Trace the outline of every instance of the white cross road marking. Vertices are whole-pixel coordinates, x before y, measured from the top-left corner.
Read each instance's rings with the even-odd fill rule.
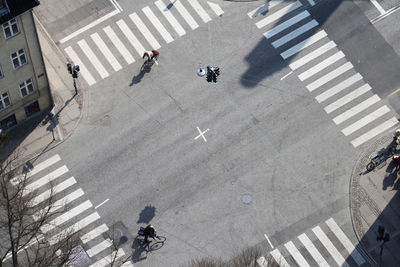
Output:
[[[264,32],[264,36],[268,39],[286,29],[304,19],[310,16],[310,14],[308,11],[304,11],[276,26],[271,29],[265,33]]]
[[[386,12],[380,4],[375,0],[370,0],[370,1],[378,10],[378,11],[382,14],[380,15],[385,14],[385,12]]]
[[[112,245],[112,242],[108,239],[103,240],[103,241],[87,250],[86,252],[90,258],[91,257],[92,257],[104,250],[108,248]]]
[[[297,53],[327,36],[327,33],[323,30],[321,30],[305,40],[297,44],[285,51],[280,54],[283,59],[285,59]]]
[[[136,13],[133,13],[129,15],[130,19],[131,19],[142,34],[148,42],[153,49],[159,49],[161,46],[144,23],[143,22]]]
[[[333,87],[329,89],[317,96],[316,95],[316,100],[320,103],[324,101],[334,95],[349,87],[358,81],[362,79],[362,76],[358,73],[341,82]],[[314,88],[312,87],[308,88],[309,90]]]
[[[272,249],[274,248],[274,247],[271,242],[267,235],[265,233],[264,236],[267,240]]]
[[[101,63],[100,61],[84,39],[81,40],[77,42],[81,49],[87,57],[99,74],[103,79],[109,76],[109,74]]]
[[[313,82],[306,86],[307,88],[310,92],[318,88],[332,80],[340,75],[353,68],[353,66],[349,61],[341,66],[330,72]]]
[[[94,207],[96,209],[103,205],[110,200],[108,199],[107,199],[98,205]]]
[[[328,114],[341,107],[357,98],[362,95],[366,93],[372,89],[369,85],[370,84],[364,84],[364,85],[358,88],[344,96],[332,103],[325,107],[324,109]]]
[[[307,79],[333,64],[342,58],[346,57],[342,51],[340,51],[335,54],[322,61],[306,71],[298,75],[299,79],[302,81],[306,80]]]
[[[106,34],[110,40],[117,49],[122,56],[128,64],[135,62],[134,58],[132,56],[122,42],[115,33],[110,26],[106,26],[108,27],[103,28],[103,30]],[[117,24],[121,29],[124,32],[120,25],[119,25],[117,21]]]
[[[207,142],[206,138],[204,136],[205,133],[209,131],[209,129],[206,129],[203,133],[199,128],[198,126],[197,129],[198,130],[200,134],[194,138],[196,140],[200,137],[202,137],[205,142]]]
[[[174,40],[170,34],[163,25],[157,17],[153,12],[147,5],[146,7],[142,8],[142,10],[143,12],[152,23],[157,30],[166,42],[169,43],[173,41]]]
[[[390,111],[390,110],[386,105],[382,107],[369,114],[342,130],[342,133],[346,136],[347,136],[358,130],[367,125],[373,121],[379,118]]]
[[[52,181],[56,179],[60,176],[68,172],[68,169],[65,165],[61,167],[48,174],[37,180],[31,183],[26,186],[23,195],[25,196],[26,194],[31,192]]]
[[[292,63],[288,66],[293,70],[295,70],[299,68],[327,52],[337,46],[336,45],[332,40],[324,45],[318,48],[306,55]]]
[[[182,4],[180,1],[177,1],[173,2],[173,5],[181,15],[191,28],[193,30],[200,26],[197,23],[187,10]]]
[[[212,20],[208,14],[199,3],[197,0],[189,0],[189,2],[192,6],[195,11],[196,11],[203,21],[205,23],[206,23]]]
[[[304,267],[308,267],[310,266],[302,255],[295,246],[292,241],[288,241],[290,242],[285,243],[285,245],[284,245],[288,251],[294,259],[298,264],[300,266]]]
[[[90,35],[92,39],[104,56],[115,71],[122,69],[122,67],[112,53],[104,42],[101,38],[98,33],[93,33],[95,34]]]
[[[32,199],[31,200],[29,204],[33,207],[53,196],[59,193],[75,184],[76,184],[76,179],[75,181],[74,177],[70,177],[70,178],[58,184],[52,188],[49,189],[39,195],[38,195]]]
[[[329,267],[329,265],[320,253],[316,248],[312,242],[305,233],[304,233],[299,236],[298,237],[310,254],[314,259],[319,266],[324,267]]]
[[[362,135],[355,139],[351,141],[351,144],[355,147],[356,147],[371,139],[377,135],[381,133],[398,124],[398,120],[394,117],[392,117],[392,118],[388,120],[374,128]]]
[[[276,12],[257,22],[256,25],[259,28],[261,28],[277,20],[293,11],[302,6],[303,5],[299,2],[301,1],[296,1],[296,2],[289,5],[283,8]]]
[[[155,4],[158,8],[160,11],[168,21],[170,24],[172,26],[179,36],[183,36],[186,33],[182,26],[179,23],[175,18],[170,11],[161,0],[159,0],[155,2]]]
[[[100,267],[109,266],[112,260],[115,259],[115,261],[116,261],[120,258],[125,255],[125,254],[123,250],[119,250],[117,251],[113,251],[112,254],[109,255],[89,266],[90,267]],[[117,253],[116,255],[114,254]]]
[[[75,52],[70,45],[68,47],[63,50],[67,53],[67,54],[69,58],[73,61],[75,65],[79,65],[80,67],[80,71],[82,75],[88,84],[90,86],[97,82],[95,80],[93,77],[86,67]]]
[[[106,224],[102,224],[91,231],[87,233],[82,236],[81,237],[81,241],[85,244],[91,240],[95,238],[105,232],[109,230],[109,229]]]
[[[210,7],[215,13],[218,16],[222,16],[222,15],[224,12],[219,5],[211,2],[207,1],[207,3]]]
[[[290,266],[281,254],[279,250],[277,249],[274,250],[270,252],[270,253],[278,264],[279,266],[284,267],[290,267]]]
[[[257,17],[258,14],[263,13],[283,2],[287,1],[285,0],[272,0],[270,1],[269,1],[265,4],[249,12],[248,15],[250,18],[254,18]]]

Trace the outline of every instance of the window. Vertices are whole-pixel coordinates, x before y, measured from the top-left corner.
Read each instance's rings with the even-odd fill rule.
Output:
[[[16,69],[27,63],[25,55],[24,49],[21,49],[16,52],[11,54],[11,58],[14,68],[15,69]]]
[[[17,21],[15,18],[14,18],[3,24],[3,30],[5,38],[7,39],[19,33],[19,29]]]
[[[5,93],[1,94],[0,97],[0,110],[2,110],[11,105],[9,97],[8,92]]]
[[[27,117],[29,117],[36,113],[40,111],[40,110],[39,106],[38,101],[36,101],[31,104],[25,107],[25,112]]]
[[[0,122],[0,128],[4,129],[3,130],[11,127],[17,124],[17,122],[14,114],[1,121]]]
[[[19,85],[22,97],[24,97],[34,92],[34,89],[33,84],[31,79],[28,79],[28,80],[24,82]]]

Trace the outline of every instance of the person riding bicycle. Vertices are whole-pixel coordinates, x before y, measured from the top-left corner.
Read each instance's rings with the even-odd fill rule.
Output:
[[[144,235],[144,243],[148,243],[149,241],[148,242],[148,237],[152,237],[155,241],[156,233],[157,232],[153,225],[150,224],[145,227],[143,231]]]
[[[143,60],[146,56],[148,58],[147,60],[148,62],[152,62],[154,58],[157,60],[159,53],[159,52],[154,49],[151,51],[145,51],[143,57],[142,56]]]

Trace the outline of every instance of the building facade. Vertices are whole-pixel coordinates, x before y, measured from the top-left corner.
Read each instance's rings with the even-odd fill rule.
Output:
[[[25,121],[34,115],[52,106],[52,101],[47,77],[32,12],[32,9],[40,3],[36,0],[0,0],[0,91],[0,129],[6,130]]]

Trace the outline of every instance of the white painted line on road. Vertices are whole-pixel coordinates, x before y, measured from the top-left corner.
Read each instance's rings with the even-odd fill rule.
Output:
[[[80,67],[80,71],[82,75],[90,87],[92,85],[97,82],[95,80],[87,68],[79,58],[78,56],[72,48],[70,46],[64,49],[70,59],[72,60],[75,65],[79,65]]]
[[[369,85],[370,84],[364,84],[364,85],[358,88],[344,96],[332,103],[325,107],[324,109],[328,114],[339,108],[355,99],[364,94],[372,89]]]
[[[283,45],[297,37],[306,32],[317,26],[318,26],[318,22],[315,20],[313,20],[309,22],[296,29],[284,36],[277,40],[271,43],[275,48],[277,48]]]
[[[375,0],[370,0],[370,1],[378,10],[381,14],[382,15],[386,13],[386,12],[380,4]]]
[[[87,250],[86,251],[89,257],[92,257],[103,251],[108,248],[111,247],[112,243],[109,239],[108,239],[103,240],[103,241]]]
[[[273,256],[273,257],[280,267],[290,267],[290,266],[281,254],[279,250],[277,249],[274,250],[269,253]]]
[[[110,26],[106,26],[108,27],[103,28],[103,30],[106,34],[110,40],[117,49],[122,56],[128,64],[135,62],[135,60],[128,50],[122,42],[115,33]],[[117,24],[120,28],[122,26],[118,25],[118,21]],[[122,28],[121,30],[124,32]]]
[[[324,246],[331,255],[338,265],[344,267],[350,267],[343,257],[333,244],[319,226],[317,226],[312,229],[312,230],[314,233]]]
[[[293,258],[297,263],[300,266],[304,267],[308,267],[310,266],[302,255],[295,246],[292,241],[290,241],[284,244],[284,245]]]
[[[71,39],[75,37],[89,29],[104,21],[113,16],[120,13],[120,11],[119,10],[115,10],[113,11],[85,26],[60,40],[59,41],[60,44],[62,44]]]
[[[304,233],[297,237],[299,238],[299,239],[318,265],[321,267],[329,267],[329,265],[320,253],[316,248],[312,242],[305,233]]]
[[[29,205],[33,207],[53,196],[59,193],[75,184],[76,184],[76,179],[75,181],[74,177],[71,177],[66,180],[59,184],[58,184],[52,188],[49,189],[40,194],[35,197],[30,201]]]
[[[375,95],[373,95],[373,96],[364,101],[359,104],[355,106],[343,113],[334,118],[333,120],[337,125],[356,115],[357,114],[362,111],[374,104],[381,100],[380,99],[379,96]]]
[[[301,2],[300,1],[296,1],[296,2],[289,5],[272,14],[261,20],[256,23],[256,25],[258,28],[262,28],[286,15],[293,11],[302,6]]]
[[[103,79],[109,76],[109,74],[101,63],[100,61],[84,39],[81,40],[77,42],[81,49],[87,57],[99,74]]]
[[[336,236],[340,241],[356,262],[359,266],[365,263],[364,259],[349,239],[341,229],[332,218],[331,218],[326,221],[326,223],[330,229]]]
[[[290,71],[290,72],[281,78],[279,79],[282,80],[286,78],[294,72],[292,71]]]
[[[153,12],[148,6],[147,6],[142,9],[142,10],[144,13],[154,26],[166,42],[167,43],[174,41],[174,40],[170,34],[163,25]]]
[[[271,242],[267,235],[265,233],[264,236],[267,240],[272,249],[274,248],[274,247]]]
[[[336,45],[332,40],[324,45],[306,55],[301,58],[297,60],[288,66],[293,70],[295,70],[306,64],[316,58],[322,55],[332,49],[336,47]]]
[[[91,265],[88,267],[102,267],[109,266],[112,261],[114,260],[115,262],[120,258],[125,255],[124,251],[120,249],[116,251],[111,252],[113,253],[105,257]]]
[[[276,26],[272,28],[263,35],[268,39],[286,29],[304,19],[310,16],[310,14],[308,11],[304,11]]]
[[[254,18],[259,14],[267,12],[267,11],[275,6],[276,6],[284,2],[286,2],[286,0],[270,0],[272,1],[267,1],[266,4],[263,5],[249,12],[248,15],[250,18]]]
[[[95,209],[96,209],[103,205],[109,201],[109,199],[104,200],[102,203],[101,203],[96,206],[95,205]]]
[[[119,27],[124,34],[125,36],[138,53],[141,58],[146,50],[137,38],[133,33],[125,22],[126,21],[122,20],[122,19],[116,22]]]
[[[113,68],[116,72],[117,71],[123,68],[122,67],[109,49],[101,38],[98,33],[93,33],[95,34],[90,35],[92,39],[104,56],[109,63]]]
[[[207,3],[217,16],[222,16],[224,12],[219,5],[211,2],[207,1]]]
[[[122,12],[123,11],[121,7],[116,0],[110,0],[110,1],[113,5],[115,8],[116,9],[120,11],[118,12]]]
[[[385,14],[383,14],[371,20],[371,23],[374,24],[378,22],[395,12],[399,10],[400,10],[400,5],[399,5],[397,6],[396,6],[386,11]]]
[[[382,107],[369,114],[352,124],[342,130],[342,133],[346,136],[347,136],[358,130],[377,119],[390,111],[390,110],[386,105]]]
[[[204,134],[210,130],[208,129],[206,129],[203,133],[199,128],[198,126],[197,129],[198,130],[200,134],[194,138],[196,140],[200,137],[202,137],[205,142],[207,142],[206,138],[205,138]]]
[[[37,180],[31,183],[26,186],[23,195],[24,196],[29,193],[52,181],[56,179],[62,175],[68,172],[68,169],[65,165],[61,167],[48,174]]]
[[[134,267],[133,263],[130,261],[129,261],[125,262],[125,263],[120,266],[122,267]]]
[[[81,240],[83,244],[85,244],[91,240],[92,240],[97,237],[103,233],[108,231],[110,229],[104,224],[103,224],[99,226],[87,233],[82,236],[81,235]]]
[[[191,28],[193,30],[200,26],[197,23],[180,1],[176,1],[172,2],[172,0],[170,0],[173,5],[181,15]]]
[[[310,37],[297,44],[280,54],[283,59],[286,59],[291,56],[297,53],[315,43],[328,35],[327,34],[324,30],[321,30]]]
[[[341,66],[330,72],[313,82],[306,86],[309,91],[311,92],[326,84],[327,83],[337,77],[349,70],[353,68],[353,66],[349,61]]]
[[[197,0],[188,0],[191,5],[193,8],[201,18],[205,24],[206,23],[210,21],[212,20],[208,14],[199,3]]]
[[[161,46],[144,23],[143,22],[136,13],[133,13],[129,15],[130,18],[134,23],[150,45],[152,49],[159,49]],[[141,53],[143,56],[144,51]],[[137,42],[139,42],[138,39]]]
[[[306,71],[298,75],[299,79],[302,81],[303,81],[318,73],[319,72],[333,64],[339,60],[345,57],[344,53],[341,50],[333,55],[322,61]]]
[[[182,26],[179,23],[175,18],[170,11],[161,0],[159,0],[155,2],[155,4],[167,20],[177,33],[179,36],[183,36],[186,33]]]
[[[307,0],[311,6],[314,6],[315,4],[316,3],[312,0]]]
[[[355,147],[357,147],[362,144],[371,139],[377,135],[398,124],[399,121],[394,117],[392,117],[392,118],[379,125],[366,133],[355,139],[351,141],[351,144]]]
[[[329,89],[317,96],[316,95],[316,100],[320,103],[331,97],[336,94],[347,88],[352,85],[358,81],[362,80],[362,76],[358,73],[354,75],[341,82],[333,87]]]

